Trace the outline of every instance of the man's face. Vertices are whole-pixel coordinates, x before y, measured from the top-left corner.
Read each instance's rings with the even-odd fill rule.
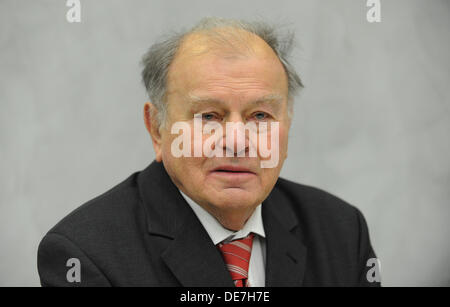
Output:
[[[169,69],[167,98],[168,108],[166,127],[160,130],[160,138],[158,142],[154,142],[157,160],[162,160],[168,173],[178,188],[211,213],[237,212],[239,214],[250,214],[268,195],[276,182],[287,154],[288,132],[290,124],[287,103],[288,92],[286,75],[282,65],[270,47],[259,38],[253,38],[249,43],[253,50],[244,55],[231,56],[201,45],[198,40],[193,39],[184,43]],[[225,157],[227,150],[237,150],[239,141],[235,139],[231,149],[224,139],[223,157],[174,157],[171,147],[174,140],[180,134],[172,134],[171,129],[173,122],[187,122],[191,128],[193,141],[194,114],[202,113],[202,125],[215,121],[222,125],[226,135],[226,122],[259,123],[264,122],[268,123],[267,144],[271,144],[271,138],[279,138],[279,161],[273,168],[262,168],[260,162],[269,158],[262,158],[258,141],[256,157],[249,157],[248,151],[245,157],[237,157],[237,153],[232,157]],[[273,122],[279,122],[278,133],[274,134],[270,127]],[[202,134],[202,143],[211,135]],[[246,144],[250,145],[247,137]]]

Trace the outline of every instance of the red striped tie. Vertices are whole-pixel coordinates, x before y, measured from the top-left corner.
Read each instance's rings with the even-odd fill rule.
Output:
[[[247,237],[237,240],[232,241],[227,243],[221,243],[217,245],[221,251],[227,267],[230,273],[236,287],[248,287],[248,273],[250,257],[251,253],[254,234],[250,233]]]

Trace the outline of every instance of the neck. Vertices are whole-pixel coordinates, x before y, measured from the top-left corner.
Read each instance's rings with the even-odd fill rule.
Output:
[[[233,210],[225,209],[227,210],[222,210],[215,208],[210,207],[212,206],[202,206],[205,210],[209,212],[224,228],[234,231],[238,231],[242,229],[247,221],[253,213],[255,209],[255,207],[248,208],[240,210]]]
[[[250,218],[258,204],[256,205],[241,208],[219,207],[214,205],[199,201],[197,201],[193,198],[189,196],[186,192],[179,188],[184,194],[194,202],[205,210],[212,216],[225,228],[232,231],[238,231],[242,229],[249,218]]]

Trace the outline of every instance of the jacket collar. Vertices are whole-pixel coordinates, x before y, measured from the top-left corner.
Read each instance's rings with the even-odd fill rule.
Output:
[[[294,235],[294,231],[299,232],[299,224],[290,202],[280,190],[277,183],[262,205],[262,211],[264,226],[267,235],[266,240],[266,278],[265,283],[267,287],[282,286],[293,286],[297,287],[302,285],[306,266],[306,256],[307,250],[305,244]]]
[[[219,250],[212,242],[208,234],[167,173],[162,163],[154,161],[138,175],[138,185],[147,215],[147,227],[150,235],[164,237],[171,240],[161,255],[163,260],[183,286],[225,286],[232,287],[233,283]],[[306,247],[292,233],[298,225],[298,221],[290,205],[289,201],[279,190],[276,185],[262,205],[262,212],[264,227],[266,234],[266,286],[300,286],[304,275],[306,256]]]

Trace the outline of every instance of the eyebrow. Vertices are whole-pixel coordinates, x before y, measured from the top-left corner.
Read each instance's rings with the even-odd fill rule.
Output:
[[[197,104],[210,103],[214,103],[225,104],[225,101],[218,99],[210,97],[202,97],[191,94],[188,94],[188,103],[192,105]],[[282,95],[274,93],[275,94],[271,94],[265,95],[254,100],[250,101],[250,104],[254,104],[256,105],[271,102],[281,103],[284,99]]]

